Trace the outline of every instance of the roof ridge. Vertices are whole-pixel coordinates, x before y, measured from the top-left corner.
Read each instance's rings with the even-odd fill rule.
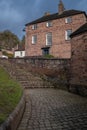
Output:
[[[76,9],[72,9],[70,10],[64,10],[62,14],[56,13],[51,14],[46,16],[43,16],[31,22],[26,24],[25,26],[34,24],[43,22],[56,19],[62,18],[74,15],[78,14],[83,13],[86,15],[85,11],[75,10]]]

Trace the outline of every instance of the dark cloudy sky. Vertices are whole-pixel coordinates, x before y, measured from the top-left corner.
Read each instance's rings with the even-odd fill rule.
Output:
[[[25,26],[26,23],[31,22],[31,21],[36,19],[37,18],[42,17],[45,12],[56,13],[58,9],[58,6],[59,0],[0,0],[0,31],[9,30],[16,34],[20,39],[21,39],[24,34],[24,32],[22,31]],[[82,10],[87,12],[87,0],[62,0],[64,4],[66,9],[68,10],[69,9],[73,9]]]

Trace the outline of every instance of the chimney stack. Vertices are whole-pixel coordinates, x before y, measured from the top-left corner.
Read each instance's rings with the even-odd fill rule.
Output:
[[[64,10],[65,10],[64,5],[62,1],[63,0],[60,0],[58,6],[58,13],[61,14],[62,14]]]
[[[49,12],[45,12],[44,15],[45,16],[47,16],[51,14]]]

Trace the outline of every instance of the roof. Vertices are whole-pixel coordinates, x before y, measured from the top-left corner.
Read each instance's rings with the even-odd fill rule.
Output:
[[[83,14],[82,13],[86,16],[86,13],[84,11],[74,10],[65,10],[65,12],[64,10],[62,14],[55,13],[55,14],[46,15],[48,16],[45,15],[42,17],[38,19],[36,19],[36,20],[26,24],[25,26],[26,26],[38,23],[45,22],[46,21],[58,19],[71,16],[79,14]]]
[[[24,51],[25,49],[25,44],[18,44],[18,49],[14,50],[17,51]]]
[[[79,34],[81,34],[85,32],[87,32],[87,22],[79,28],[70,35],[71,38]]]
[[[19,49],[15,50],[15,52],[20,51],[26,51],[23,49]]]

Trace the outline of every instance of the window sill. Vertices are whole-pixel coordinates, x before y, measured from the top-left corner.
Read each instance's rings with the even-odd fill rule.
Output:
[[[71,40],[70,38],[69,40],[65,40],[65,42],[70,42]]]
[[[32,43],[32,45],[36,45],[36,43]]]

